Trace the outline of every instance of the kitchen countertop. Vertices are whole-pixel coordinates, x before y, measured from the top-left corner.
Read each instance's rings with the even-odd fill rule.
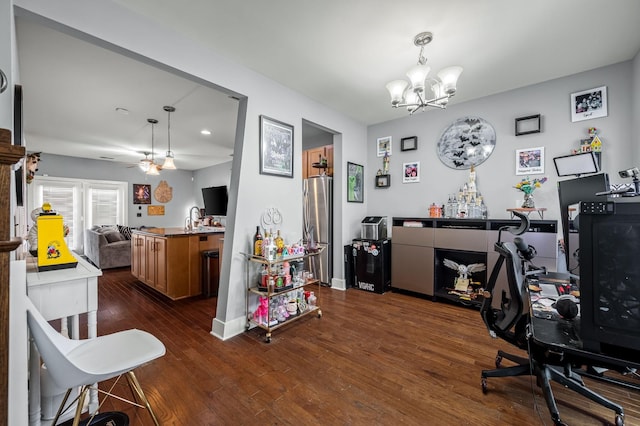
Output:
[[[132,229],[132,233],[160,236],[169,237],[174,237],[194,235],[204,235],[222,233],[226,232],[224,227],[199,227],[190,232],[181,227],[164,227],[162,228],[154,228]]]

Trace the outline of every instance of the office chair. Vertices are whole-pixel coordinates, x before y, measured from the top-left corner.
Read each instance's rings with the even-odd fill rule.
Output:
[[[493,269],[485,290],[485,296],[481,309],[481,316],[492,337],[500,338],[517,347],[528,352],[528,358],[521,357],[499,350],[495,360],[496,369],[481,371],[481,383],[483,394],[488,392],[487,378],[529,375],[535,376],[555,425],[566,425],[561,419],[549,381],[553,380],[601,405],[614,410],[616,414],[615,422],[616,426],[622,426],[624,422],[624,413],[621,406],[610,401],[586,387],[580,376],[571,369],[576,365],[582,365],[584,361],[564,354],[558,355],[531,339],[528,290],[526,286],[526,277],[530,275],[540,275],[547,272],[543,269],[535,268],[531,262],[535,254],[535,249],[527,245],[517,236],[513,242],[501,242],[501,233],[493,248],[500,256]],[[519,228],[504,228],[515,235],[521,235],[529,229],[529,222],[527,217],[516,212],[521,221]],[[496,283],[503,264],[506,269],[507,288],[496,289]],[[504,358],[514,362],[514,366],[502,367],[501,363]]]
[[[135,399],[139,398],[143,405],[118,397],[117,398],[141,407],[147,407],[155,425],[160,425],[133,371],[136,368],[165,354],[165,346],[154,336],[141,330],[131,329],[91,339],[77,340],[70,339],[57,332],[45,319],[33,304],[29,298],[25,296],[26,301],[28,326],[40,354],[50,376],[56,386],[67,391],[59,407],[52,425],[56,425],[62,413],[69,408],[65,406],[73,389],[80,389],[79,395],[70,405],[77,401],[73,426],[78,426],[86,396],[92,385],[98,382],[125,375]],[[111,393],[100,391],[106,394],[105,399]]]

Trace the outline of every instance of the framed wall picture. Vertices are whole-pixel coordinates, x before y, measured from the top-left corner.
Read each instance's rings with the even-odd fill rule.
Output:
[[[417,136],[411,136],[413,137],[409,137],[403,138],[401,140],[401,151],[417,150]]]
[[[388,174],[383,174],[379,175],[376,175],[375,180],[375,186],[378,188],[382,188],[389,187],[390,185],[391,176]]]
[[[574,122],[596,118],[605,117],[608,115],[607,99],[607,87],[605,86],[595,88],[573,93],[570,96],[571,108],[571,121]]]
[[[347,183],[348,191],[347,202],[354,202],[363,203],[364,199],[363,187],[364,177],[363,166],[355,163],[347,162]]]
[[[540,133],[541,123],[541,115],[539,114],[516,118],[515,121],[515,135],[518,136],[536,133]]]
[[[133,184],[133,204],[151,204],[151,185],[147,184]]]
[[[407,163],[403,163],[403,183],[415,183],[420,181],[420,162],[411,162]]]
[[[536,147],[538,148],[517,149],[515,158],[516,164],[516,175],[544,174],[544,147]]]
[[[260,173],[263,174],[280,176],[293,178],[293,166],[294,130],[293,126],[287,124],[262,115],[260,117]]]
[[[377,157],[383,157],[386,155],[384,154],[392,155],[392,139],[391,135],[386,137],[378,138],[377,141]]]

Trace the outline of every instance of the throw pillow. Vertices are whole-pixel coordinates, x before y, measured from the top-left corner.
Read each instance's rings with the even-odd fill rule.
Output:
[[[117,227],[119,231],[124,237],[127,240],[131,240],[131,228],[127,226],[121,225],[117,225]]]
[[[123,241],[126,239],[125,238],[120,232],[116,231],[112,231],[112,232],[105,233],[104,235],[108,243],[111,243],[119,241]]]

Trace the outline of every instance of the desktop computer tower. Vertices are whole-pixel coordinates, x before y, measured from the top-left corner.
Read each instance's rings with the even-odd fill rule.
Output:
[[[632,199],[580,203],[580,230],[579,234],[580,248],[580,300],[581,320],[580,335],[585,349],[617,356],[629,353],[638,355],[640,350],[640,263],[638,256],[640,249],[640,200]]]
[[[378,240],[360,239],[353,239],[351,246],[354,253],[355,288],[376,293],[383,293],[391,289],[391,240],[387,239]]]

